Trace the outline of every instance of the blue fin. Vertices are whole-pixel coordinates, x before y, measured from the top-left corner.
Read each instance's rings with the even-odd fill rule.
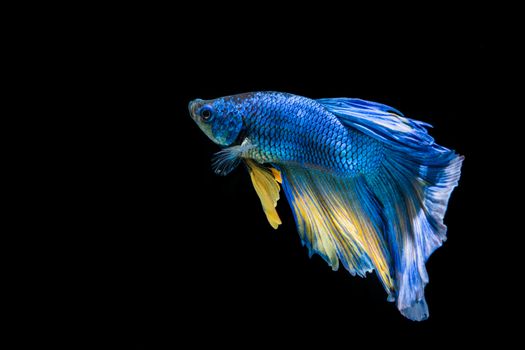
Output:
[[[357,109],[365,110],[373,112],[384,112],[397,114],[399,117],[404,115],[398,110],[390,106],[375,102],[360,99],[356,98],[326,98],[324,99],[317,99],[318,102],[324,105],[329,105],[341,107],[345,107]]]
[[[313,169],[306,169],[296,166],[287,166],[279,165],[282,176],[282,183],[285,194],[291,206],[302,242],[308,248],[310,255],[317,253],[336,271],[339,266],[339,260],[352,275],[365,276],[366,272],[371,272],[374,268],[389,295],[395,290],[388,249],[388,245],[382,234],[385,223],[381,211],[380,204],[368,187],[363,178],[345,179]]]
[[[380,171],[366,180],[382,207],[386,223],[384,235],[389,247],[390,254],[393,260],[397,307],[403,315],[410,319],[419,321],[428,318],[429,313],[424,294],[424,289],[428,281],[425,263],[430,255],[446,240],[446,227],[443,222],[450,195],[459,182],[463,157],[450,150],[436,144],[425,128],[428,124],[403,117],[399,112],[387,106],[360,100],[340,98],[318,100],[324,107],[338,117],[342,124],[351,129],[359,131],[382,142],[385,146],[387,155]]]
[[[397,146],[401,145],[408,146],[418,150],[434,144],[434,140],[427,132],[426,127],[431,127],[431,125],[426,123],[406,118],[397,110],[391,107],[374,102],[370,102],[358,99],[342,98],[335,98],[331,99],[322,99],[316,100],[327,109],[338,117],[343,124],[351,127],[392,146]],[[437,149],[441,147],[436,145]]]

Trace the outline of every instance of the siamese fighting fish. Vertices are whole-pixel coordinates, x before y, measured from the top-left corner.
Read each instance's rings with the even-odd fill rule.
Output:
[[[217,174],[226,175],[242,163],[246,167],[269,223],[275,229],[282,223],[276,209],[281,187],[291,207],[300,237],[310,254],[318,254],[336,271],[341,264],[353,275],[365,276],[367,272],[375,271],[388,296],[387,300],[395,303],[402,315],[418,322],[430,316],[423,291],[429,280],[425,265],[428,258],[446,239],[446,227],[443,220],[451,193],[458,184],[463,158],[451,150],[436,144],[427,131],[430,124],[407,118],[396,109],[383,104],[352,98],[335,98],[311,99],[283,92],[253,92],[207,100],[196,99],[189,103],[189,111],[192,118],[207,137],[222,148],[214,157],[212,165]]]

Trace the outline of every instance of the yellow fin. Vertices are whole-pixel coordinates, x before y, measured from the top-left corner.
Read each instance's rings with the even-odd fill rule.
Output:
[[[303,242],[309,250],[310,255],[317,253],[336,271],[340,261],[350,273],[362,276],[375,269],[388,294],[392,294],[394,290],[394,283],[390,266],[391,259],[389,255],[387,244],[381,231],[382,223],[373,199],[367,197],[366,184],[362,178],[342,178],[314,170],[288,166],[281,166],[282,173],[286,179],[285,190],[288,200],[295,215],[298,231]]]
[[[258,195],[267,218],[271,226],[275,229],[282,223],[275,208],[280,197],[279,193],[280,189],[279,183],[281,182],[280,172],[272,168],[268,169],[252,160],[246,159],[246,163],[248,167],[251,179],[254,187]]]
[[[270,168],[271,171],[274,176],[275,180],[279,183],[282,184],[282,180],[281,173],[280,171],[274,168]]]

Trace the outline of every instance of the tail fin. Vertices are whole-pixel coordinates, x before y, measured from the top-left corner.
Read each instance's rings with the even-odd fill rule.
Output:
[[[416,157],[410,152],[401,152],[397,150],[390,150],[381,172],[376,176],[368,180],[383,205],[387,219],[387,235],[396,273],[397,305],[402,314],[413,320],[424,320],[429,316],[424,294],[424,289],[428,281],[425,263],[434,250],[438,248],[446,238],[446,227],[443,223],[443,219],[451,192],[458,182],[463,158],[456,155],[452,151],[435,153],[430,151],[428,157]]]
[[[398,111],[387,106],[361,100],[341,98],[318,100],[325,108],[336,115],[344,126],[359,131],[380,141],[384,144],[387,155],[381,169],[376,175],[367,177],[366,181],[381,204],[386,223],[383,234],[388,245],[393,264],[397,307],[406,318],[419,321],[428,318],[429,313],[424,294],[424,289],[428,281],[425,263],[428,258],[446,239],[446,226],[442,223],[451,193],[458,184],[463,158],[454,152],[436,144],[425,128],[431,125],[403,117]]]

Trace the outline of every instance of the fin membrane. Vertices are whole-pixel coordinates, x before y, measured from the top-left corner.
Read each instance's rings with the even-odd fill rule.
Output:
[[[280,196],[279,194],[280,188],[279,184],[281,180],[280,172],[273,168],[268,169],[268,168],[255,162],[254,160],[246,159],[245,161],[254,187],[258,195],[269,223],[275,230],[282,223],[276,210],[276,206]]]
[[[391,274],[390,258],[387,244],[382,235],[383,228],[385,224],[379,203],[362,178],[351,179],[334,176],[320,171],[288,166],[280,166],[285,194],[292,208],[300,237],[309,250],[310,254],[317,253],[331,266],[333,270],[338,270],[339,260],[347,270],[353,275],[363,276],[375,269],[383,285],[389,294],[393,292],[394,284]]]
[[[394,274],[397,306],[403,315],[410,319],[419,321],[428,318],[429,313],[424,294],[424,289],[428,281],[425,263],[430,255],[446,240],[446,226],[442,223],[450,195],[458,183],[464,158],[453,151],[436,144],[425,128],[431,125],[403,117],[401,113],[390,107],[376,103],[355,99],[339,98],[318,100],[326,109],[334,114],[347,129],[357,130],[381,142],[385,147],[386,157],[381,169],[374,176],[367,176],[366,182],[383,208],[382,213],[386,220],[383,235],[387,243],[395,272]]]
[[[385,143],[393,147],[403,146],[425,151],[428,146],[434,144],[434,140],[427,132],[426,127],[431,127],[431,125],[426,123],[404,117],[399,111],[391,107],[377,103],[358,99],[344,98],[335,98],[331,99],[322,99],[316,100],[328,110],[337,116],[341,123]],[[436,149],[442,147],[435,145]]]
[[[243,158],[244,154],[248,151],[255,147],[248,139],[245,139],[241,145],[232,146],[224,149],[214,154],[212,161],[212,168],[217,175],[226,176],[238,166]]]

